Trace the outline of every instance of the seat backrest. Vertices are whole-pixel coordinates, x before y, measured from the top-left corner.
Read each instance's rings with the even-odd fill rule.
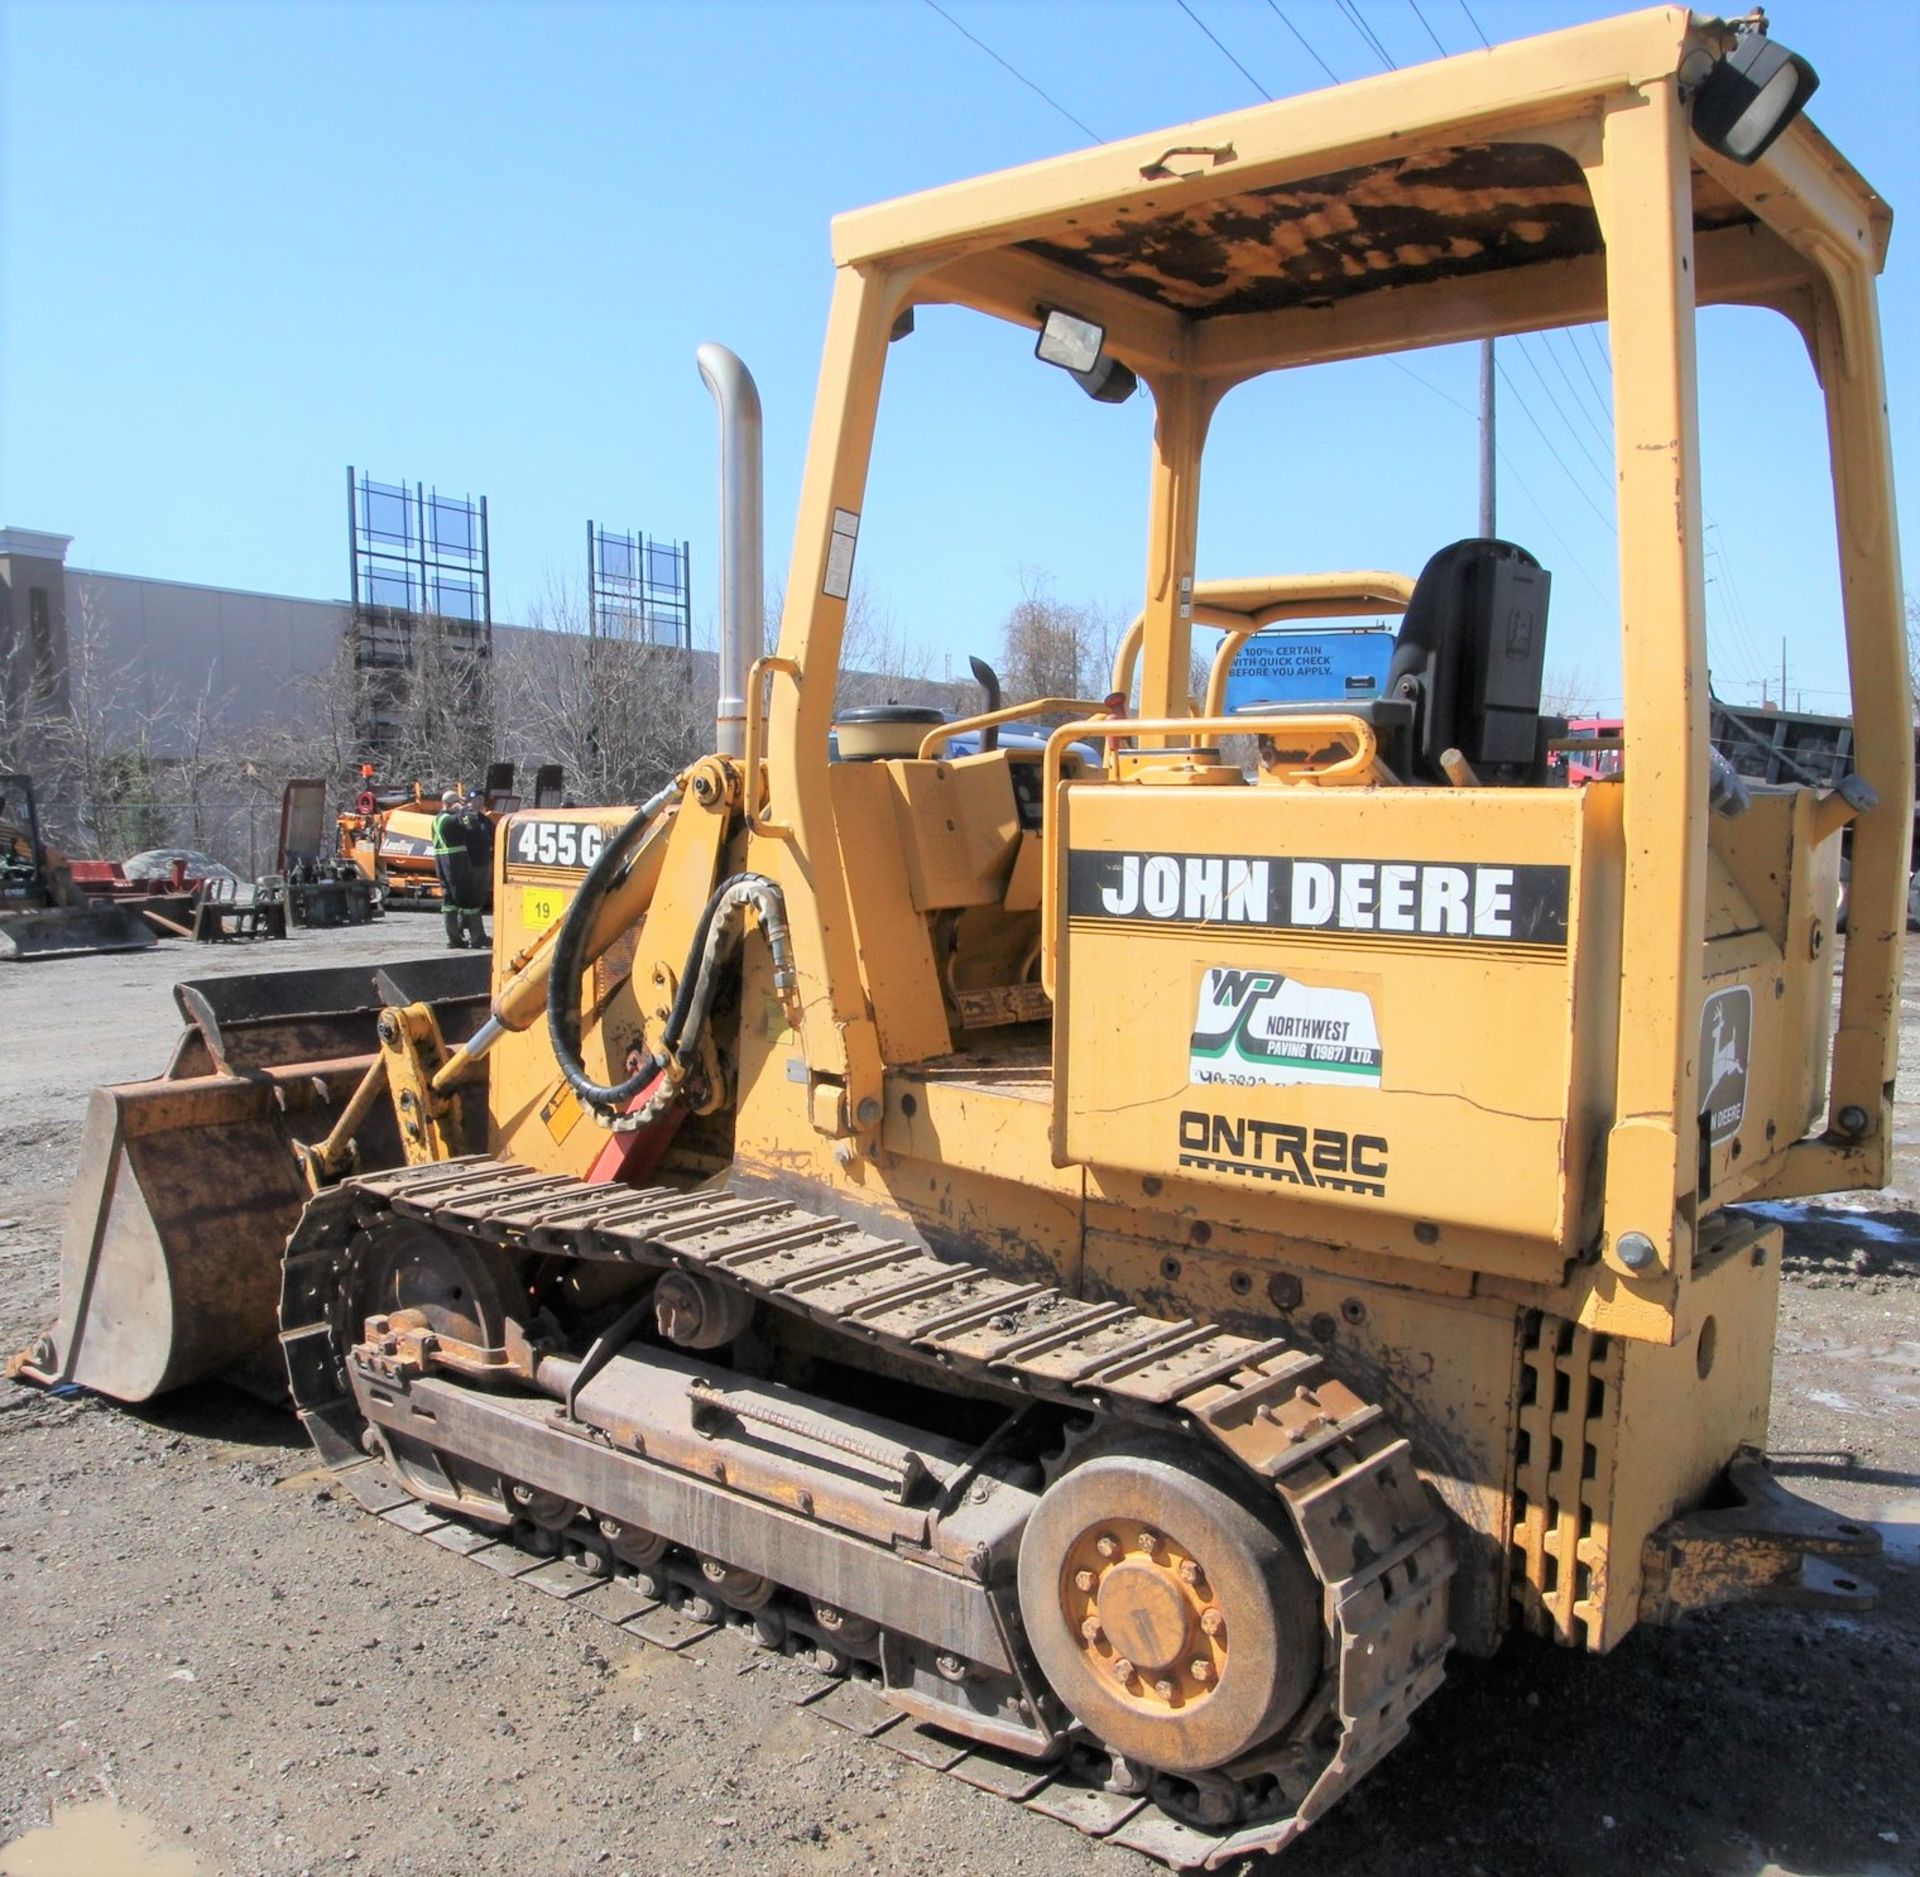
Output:
[[[1404,760],[1410,782],[1446,781],[1440,758],[1447,749],[1458,749],[1484,783],[1538,781],[1543,760],[1540,707],[1550,576],[1527,551],[1505,541],[1470,537],[1433,554],[1416,583],[1396,643],[1385,694],[1412,702],[1416,713]]]

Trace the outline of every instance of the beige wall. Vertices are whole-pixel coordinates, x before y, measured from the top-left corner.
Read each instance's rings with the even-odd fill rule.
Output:
[[[303,705],[301,682],[329,668],[351,619],[348,603],[310,600],[71,568],[67,569],[67,621],[70,643],[94,634],[129,717],[144,716],[151,724],[156,754],[171,755],[169,730],[205,695],[229,730],[294,716]]]

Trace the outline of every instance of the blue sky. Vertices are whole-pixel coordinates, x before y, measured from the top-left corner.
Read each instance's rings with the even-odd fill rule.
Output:
[[[580,577],[585,520],[691,539],[697,620],[711,621],[716,564],[714,415],[692,361],[702,338],[730,343],[755,370],[767,409],[768,571],[783,576],[830,285],[827,224],[834,211],[1078,147],[1111,138],[1257,102],[1254,81],[1277,96],[1326,82],[1286,20],[1343,79],[1382,62],[1337,0],[1121,0],[1105,6],[941,0],[944,10],[1052,98],[1041,99],[922,0],[760,5],[50,4],[1,0],[0,522],[73,533],[76,565],[318,596],[346,591],[344,466],[490,498],[497,617],[517,619],[550,581]],[[1025,570],[1042,570],[1062,597],[1130,614],[1141,579],[1149,406],[1094,407],[1010,330],[943,312],[893,352],[860,554],[871,596],[937,661],[993,648]],[[1201,577],[1320,567],[1408,567],[1474,526],[1474,354],[1452,349],[1268,379],[1233,395],[1216,423],[1203,500]],[[1719,309],[1701,322],[1711,646],[1718,688],[1744,700],[1787,654],[1790,687],[1811,708],[1843,707],[1829,490],[1819,404],[1797,337],[1771,316]],[[1505,348],[1501,527],[1556,572],[1550,661],[1606,705],[1619,688],[1602,348],[1582,333]],[[1913,9],[1889,0],[1786,0],[1772,26],[1822,73],[1813,115],[1897,209],[1920,202]],[[1398,64],[1478,44],[1472,18],[1496,41],[1617,11],[1599,0],[1360,1],[1355,10]],[[1910,230],[1897,227],[1882,295],[1897,462],[1913,513],[1920,274]]]

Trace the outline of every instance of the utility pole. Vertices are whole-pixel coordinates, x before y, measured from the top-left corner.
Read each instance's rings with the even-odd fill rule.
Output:
[[[1784,710],[1787,706],[1788,691],[1787,686],[1787,642],[1784,634],[1782,638],[1781,667],[1780,706]]]
[[[1486,338],[1480,344],[1480,425],[1479,536],[1492,539],[1496,533],[1495,470],[1495,340]]]

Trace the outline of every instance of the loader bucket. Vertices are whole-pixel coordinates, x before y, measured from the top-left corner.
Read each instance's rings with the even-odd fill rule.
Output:
[[[59,1315],[55,1327],[9,1363],[10,1372],[44,1384],[73,1383],[122,1401],[141,1402],[196,1380],[250,1368],[276,1377],[280,1255],[309,1193],[292,1149],[323,1138],[378,1052],[374,1026],[383,1005],[428,1001],[449,1042],[464,1040],[486,1015],[488,960],[475,956],[365,968],[269,973],[180,984],[175,993],[189,1022],[162,1077],[93,1090],[62,1243]],[[396,1165],[403,1159],[389,1109],[381,1104],[358,1135],[362,1168]]]
[[[156,941],[152,929],[135,915],[110,903],[85,906],[39,908],[0,915],[0,961],[16,962],[150,948]]]

